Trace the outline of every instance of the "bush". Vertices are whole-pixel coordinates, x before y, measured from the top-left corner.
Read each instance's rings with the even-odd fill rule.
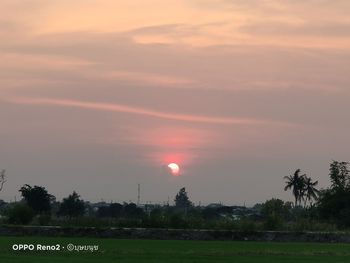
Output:
[[[287,220],[291,219],[291,212],[290,214],[291,208],[291,203],[289,202],[285,202],[279,199],[272,198],[261,205],[261,213],[263,217],[269,220],[274,220],[275,217],[281,219]]]
[[[267,216],[264,221],[263,226],[265,230],[278,230],[282,229],[283,225],[283,222],[281,218],[277,215],[272,214]]]
[[[305,219],[300,219],[295,222],[287,224],[287,226],[286,230],[291,231],[301,232],[304,231],[316,231],[321,232],[325,231],[334,232],[338,231],[338,229],[336,225],[327,223],[322,223],[317,221]]]
[[[259,230],[259,228],[258,223],[246,218],[241,218],[243,219],[239,220],[238,229],[240,231],[246,232],[250,232]]]
[[[85,209],[85,204],[83,200],[81,200],[79,195],[74,191],[73,192],[73,193],[66,198],[64,198],[59,208],[58,215],[61,216],[67,216],[70,218],[74,217],[78,217],[84,215]]]
[[[175,214],[170,217],[170,227],[173,228],[177,229],[186,228],[188,227],[188,224],[184,218],[177,214]]]
[[[49,225],[49,224],[51,220],[51,215],[49,214],[43,214],[38,216],[38,221],[39,225],[43,226],[48,225]]]
[[[318,208],[320,215],[321,219],[324,219],[332,223],[336,223],[339,227],[346,228],[350,228],[350,190],[336,190],[329,189],[322,191],[318,203]]]
[[[35,214],[34,210],[27,205],[25,204],[20,203],[16,203],[16,204],[9,208],[8,209],[6,213],[7,215],[7,222],[11,224],[15,224],[24,225],[29,224],[32,220]]]

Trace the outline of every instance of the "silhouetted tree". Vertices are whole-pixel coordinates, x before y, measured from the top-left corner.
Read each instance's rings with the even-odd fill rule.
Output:
[[[51,209],[51,202],[55,200],[55,197],[47,192],[47,191],[44,187],[38,186],[31,187],[30,185],[26,184],[19,190],[19,191],[24,199],[28,205],[29,206],[37,213],[49,212]]]
[[[329,220],[336,223],[340,226],[350,227],[350,194],[349,177],[348,162],[343,162],[333,161],[330,165],[330,172],[329,174],[332,184],[330,188],[320,191],[318,200],[317,205],[321,218]]]
[[[5,172],[7,171],[3,170],[2,170],[0,174],[0,192],[3,188],[3,186],[6,181],[6,177]]]
[[[184,187],[180,189],[174,200],[175,202],[175,206],[179,208],[186,208],[184,209],[191,207],[193,205],[191,201],[190,201],[186,191],[185,187]]]
[[[99,208],[98,206],[97,215],[99,217],[111,217],[109,206],[100,206]]]
[[[139,217],[143,216],[144,213],[142,209],[138,207],[137,206],[135,203],[128,203],[130,204],[124,203],[123,210],[123,214],[127,217]]]
[[[110,216],[116,218],[120,217],[122,213],[123,209],[123,205],[119,203],[111,203],[108,208],[109,210]]]
[[[326,219],[333,223],[337,223],[339,226],[343,226],[350,227],[350,191],[338,190],[327,189],[320,191],[319,197],[317,205],[321,218]]]
[[[218,212],[217,213],[217,208],[209,207],[208,206],[206,207],[202,210],[202,214],[203,218],[208,220],[213,219],[219,218],[220,216]]]
[[[7,222],[11,224],[16,224],[25,225],[31,222],[35,214],[34,210],[28,205],[24,203],[19,202],[17,203],[13,203],[6,212],[7,214]]]
[[[261,209],[261,213],[264,219],[264,227],[269,230],[275,230],[281,227],[283,222],[283,220],[287,220],[291,218],[291,213],[290,211],[292,206],[292,202],[285,202],[279,199],[271,198],[273,199],[268,200],[264,203],[262,204]]]
[[[84,215],[85,209],[85,205],[84,201],[80,199],[80,197],[74,190],[73,193],[66,198],[64,198],[61,204],[59,209],[58,214],[64,216],[68,216],[69,218],[76,217]]]
[[[284,179],[286,179],[286,185],[284,189],[286,191],[289,189],[291,189],[295,199],[294,205],[295,207],[298,205],[298,201],[300,205],[300,203],[303,198],[303,189],[304,189],[306,174],[300,175],[301,170],[299,169],[297,169],[294,173],[293,175],[285,176]]]
[[[318,183],[318,181],[313,182],[311,177],[305,177],[304,190],[303,189],[304,201],[304,206],[306,206],[306,202],[309,201],[310,205],[312,205],[312,200],[316,200],[318,196],[319,192],[319,191],[316,187]]]
[[[347,162],[343,162],[333,161],[330,165],[330,172],[329,174],[332,185],[331,187],[336,190],[341,189],[339,190],[344,190],[349,187],[350,180],[348,167],[349,163]]]

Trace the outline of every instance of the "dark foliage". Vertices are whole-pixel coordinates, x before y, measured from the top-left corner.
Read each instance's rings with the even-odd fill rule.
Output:
[[[79,195],[74,191],[73,193],[66,198],[64,198],[59,208],[58,215],[63,216],[68,216],[69,218],[76,217],[84,215],[85,209],[85,204],[83,200],[81,200]]]
[[[175,202],[175,206],[179,208],[185,209],[191,207],[193,205],[191,201],[190,201],[186,191],[185,187],[184,187],[180,189],[174,200]]]
[[[330,172],[329,174],[331,182],[331,187],[320,192],[320,196],[317,204],[319,213],[321,218],[335,223],[341,227],[350,227],[350,179],[349,175],[348,162],[343,162],[333,161],[330,165]]]
[[[144,214],[142,209],[138,207],[137,206],[135,203],[131,203],[127,204],[124,204],[123,211],[125,216],[128,217],[132,217],[130,218],[136,217],[140,217]]]
[[[318,195],[319,191],[316,187],[318,183],[318,181],[314,181],[309,177],[305,174],[300,175],[301,170],[297,169],[294,173],[293,175],[285,176],[284,179],[286,179],[286,185],[284,189],[285,191],[289,189],[291,189],[294,197],[295,199],[294,203],[294,207],[299,206],[297,205],[301,206],[303,200],[303,204],[305,208],[308,202],[311,206],[314,200],[316,200]]]
[[[7,209],[6,213],[7,215],[7,220],[9,224],[16,224],[25,225],[31,222],[35,214],[34,210],[26,204],[22,203],[17,203]]]
[[[332,182],[331,188],[335,190],[344,190],[348,188],[349,188],[350,182],[349,171],[348,167],[349,163],[347,162],[343,162],[333,161],[330,165],[330,176],[331,184]]]
[[[47,192],[47,191],[44,187],[38,186],[31,187],[30,185],[26,184],[19,191],[26,202],[34,211],[35,213],[39,213],[48,212],[51,210],[51,204],[55,199],[55,197]]]
[[[135,204],[133,203],[124,203],[124,205],[122,205],[118,203],[113,203],[107,206],[102,206],[98,208],[97,215],[98,217],[121,218],[121,217],[128,218],[128,217],[133,218],[140,217],[140,218],[144,215],[144,211]]]
[[[343,190],[339,189],[335,191],[331,189],[329,189],[321,192],[320,198],[318,203],[318,207],[321,218],[334,222],[340,226],[345,227],[350,227],[350,190]]]
[[[264,219],[264,225],[265,229],[270,230],[276,230],[282,228],[283,224],[283,222],[287,221],[291,219],[291,212],[292,204],[289,202],[285,202],[279,199],[274,199],[274,198],[265,202],[261,207],[261,213]]]
[[[203,218],[207,220],[211,220],[219,218],[220,216],[216,208],[207,207],[203,209],[201,213],[202,213]]]

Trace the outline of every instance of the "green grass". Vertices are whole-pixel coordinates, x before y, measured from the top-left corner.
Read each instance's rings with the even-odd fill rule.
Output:
[[[12,263],[23,262],[33,263],[80,262],[165,262],[169,263],[194,262],[267,262],[271,263],[276,262],[315,262],[319,263],[326,262],[330,262],[334,263],[341,262],[350,262],[350,244],[330,244],[296,243],[244,242],[214,241],[181,241],[169,240],[165,241],[155,240],[131,240],[109,239],[77,238],[52,238],[30,237],[0,237],[0,262]],[[20,252],[12,250],[12,245],[22,243],[42,244],[46,245],[53,244],[59,244],[65,247],[70,243],[77,245],[99,245],[99,252],[70,252],[65,249],[63,251],[55,252],[50,251],[42,252]]]

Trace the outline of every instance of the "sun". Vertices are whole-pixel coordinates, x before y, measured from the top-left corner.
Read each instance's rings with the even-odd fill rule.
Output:
[[[175,175],[179,175],[179,173],[180,169],[178,164],[174,163],[170,163],[169,162],[168,167],[171,171],[172,174]]]

